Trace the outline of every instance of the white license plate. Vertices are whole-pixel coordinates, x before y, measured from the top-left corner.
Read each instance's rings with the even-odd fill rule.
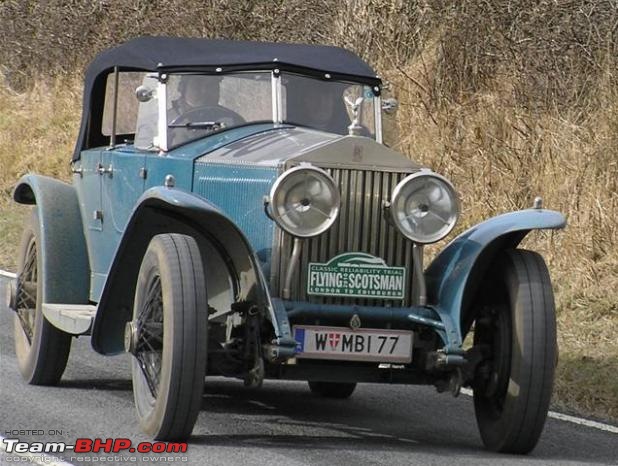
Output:
[[[294,326],[294,337],[297,343],[296,357],[301,358],[340,360],[409,363],[412,358],[412,348],[413,332],[400,330],[364,329],[353,330],[343,327]]]

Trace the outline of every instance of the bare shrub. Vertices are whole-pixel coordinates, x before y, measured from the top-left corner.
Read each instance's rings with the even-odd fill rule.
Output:
[[[18,82],[41,72],[52,74],[71,72],[77,67],[83,67],[100,50],[139,35],[171,35],[276,41],[330,42],[331,20],[339,2],[333,0],[319,0],[309,1],[297,0],[268,2],[256,0],[154,0],[92,0],[88,1],[54,0],[4,0],[0,5],[0,20],[4,26],[0,30],[0,62],[9,76]]]

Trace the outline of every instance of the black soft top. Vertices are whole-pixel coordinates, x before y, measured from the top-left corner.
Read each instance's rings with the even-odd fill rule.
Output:
[[[101,124],[106,78],[117,66],[120,71],[179,72],[186,71],[199,71],[209,73],[222,73],[245,70],[264,69],[278,69],[323,77],[328,73],[333,80],[352,80],[374,86],[380,86],[380,81],[373,69],[355,54],[342,48],[329,46],[298,44],[169,37],[140,37],[99,53],[87,69],[85,78],[81,127],[72,161],[78,160],[81,150],[106,144],[107,140],[101,133]]]

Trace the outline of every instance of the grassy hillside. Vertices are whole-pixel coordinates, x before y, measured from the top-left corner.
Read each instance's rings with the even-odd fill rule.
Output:
[[[7,205],[6,197],[18,176],[30,169],[65,178],[79,119],[81,69],[97,50],[123,39],[145,33],[329,43],[351,48],[371,62],[388,83],[390,92],[400,100],[400,112],[388,122],[389,142],[396,148],[451,178],[461,194],[463,209],[459,230],[497,213],[531,206],[534,196],[542,195],[546,206],[566,213],[569,225],[565,232],[532,234],[524,246],[544,253],[555,281],[558,307],[560,358],[554,403],[568,410],[618,419],[618,154],[617,9],[612,1],[497,0],[488,2],[382,0],[198,1],[140,1],[42,2],[5,0],[0,6],[0,44],[0,61],[6,80],[0,88],[0,191],[4,196],[0,221],[0,264],[10,268],[21,211]]]

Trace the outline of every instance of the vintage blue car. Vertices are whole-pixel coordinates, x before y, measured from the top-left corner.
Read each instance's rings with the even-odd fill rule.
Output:
[[[557,356],[554,300],[549,274],[541,255],[517,247],[530,230],[564,228],[564,216],[542,208],[540,198],[531,209],[506,213],[474,226],[451,241],[426,269],[423,265],[423,246],[446,238],[459,219],[458,193],[448,180],[382,144],[382,110],[393,110],[394,102],[381,98],[382,83],[372,68],[350,51],[325,46],[144,36],[103,52],[96,57],[86,72],[81,128],[72,160],[73,184],[33,174],[22,177],[14,191],[15,202],[34,206],[23,233],[17,279],[11,284],[10,307],[13,311],[16,352],[24,380],[34,385],[56,385],[64,372],[73,336],[90,335],[93,350],[105,355],[130,352],[137,417],[142,429],[157,440],[177,440],[189,437],[199,413],[206,375],[233,377],[258,387],[265,378],[308,381],[310,391],[321,397],[348,398],[358,383],[430,384],[457,395],[462,386],[473,387],[477,422],[485,446],[496,451],[526,453],[538,442],[548,411]]]

